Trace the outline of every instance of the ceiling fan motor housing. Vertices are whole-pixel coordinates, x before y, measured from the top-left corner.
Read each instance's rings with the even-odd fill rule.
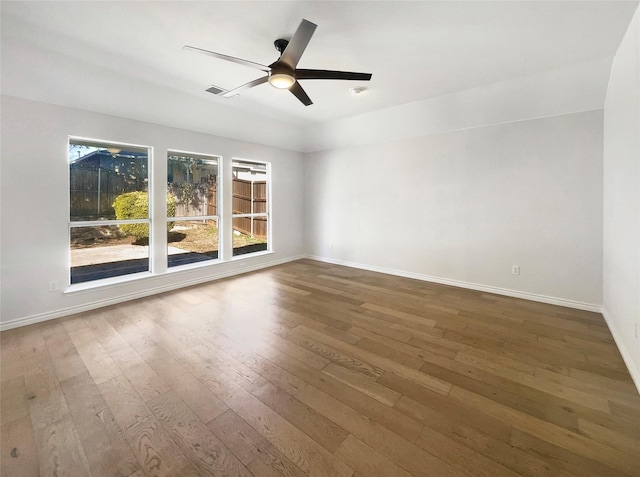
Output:
[[[286,48],[289,43],[289,41],[284,39],[278,39],[274,41],[274,45],[277,51],[279,51],[281,55],[282,54]]]

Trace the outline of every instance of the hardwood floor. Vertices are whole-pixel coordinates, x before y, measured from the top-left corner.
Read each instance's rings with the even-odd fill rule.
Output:
[[[57,476],[339,476],[640,476],[640,399],[601,315],[597,314],[304,260],[270,269],[1,333],[1,476]]]

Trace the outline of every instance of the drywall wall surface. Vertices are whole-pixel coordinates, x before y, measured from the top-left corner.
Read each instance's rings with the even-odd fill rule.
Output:
[[[636,384],[640,390],[640,168],[640,14],[637,10],[635,15],[614,59],[604,109],[604,199],[603,258],[603,311],[620,350],[635,380]]]
[[[453,283],[480,285],[564,300],[571,304],[600,306],[602,297],[602,111],[594,111],[464,130],[380,144],[339,149],[308,154],[306,172],[306,233],[309,255],[339,263],[347,263]],[[512,275],[512,265],[520,266],[520,275]]]
[[[99,304],[105,304],[157,290],[166,289],[295,258],[303,253],[303,159],[300,153],[142,122],[6,96],[1,96],[1,318],[3,328],[9,323],[37,321]],[[173,271],[149,278],[106,287],[71,293],[63,293],[69,275],[68,212],[68,135],[153,147],[150,170],[154,181],[162,188],[166,182],[166,153],[169,149],[222,156],[228,166],[232,157],[272,162],[272,241],[273,253],[235,260],[182,272]],[[49,292],[49,281],[57,281],[62,290]],[[229,191],[231,179],[227,168],[228,177],[223,186]],[[228,213],[232,209],[228,201],[222,205]],[[153,205],[163,209],[164,204],[161,199]],[[231,221],[227,217],[226,230],[231,231]],[[163,222],[158,220],[155,225],[161,232]],[[223,241],[231,243],[230,231]],[[157,257],[150,257],[157,264]]]
[[[560,69],[494,83],[422,101],[415,102],[318,125],[307,129],[306,152],[329,150],[345,147],[382,143],[444,132],[571,113],[602,109],[612,57],[599,60],[570,66]],[[374,82],[370,91],[363,94],[361,100],[366,101],[366,94],[376,95]]]

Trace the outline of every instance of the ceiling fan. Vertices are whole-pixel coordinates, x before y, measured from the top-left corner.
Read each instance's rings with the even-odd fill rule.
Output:
[[[225,60],[250,67],[267,73],[266,75],[231,90],[226,90],[213,86],[206,91],[225,97],[230,97],[238,94],[242,91],[267,82],[278,89],[287,89],[306,106],[313,104],[311,100],[300,84],[298,80],[346,80],[369,81],[373,74],[326,70],[306,69],[297,69],[296,67],[310,40],[317,26],[313,23],[303,19],[290,41],[279,39],[274,42],[275,47],[280,53],[280,58],[269,66],[187,45],[183,48],[199,52]]]

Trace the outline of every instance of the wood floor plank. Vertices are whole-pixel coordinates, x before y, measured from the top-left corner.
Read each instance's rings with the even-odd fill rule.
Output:
[[[30,416],[27,415],[20,418],[12,420],[0,428],[0,447],[2,454],[0,461],[0,475],[7,477],[36,477],[40,475],[36,446]]]
[[[423,348],[409,344],[408,342],[395,340],[387,336],[365,329],[354,326],[349,328],[348,332],[353,335],[361,339],[356,342],[360,343],[359,346],[372,351],[371,347],[382,345],[391,348],[396,351],[414,359],[416,364],[424,361],[431,352],[426,353]],[[453,358],[457,352],[446,349],[445,353],[450,353],[449,356]],[[370,345],[366,347],[361,344],[362,340],[367,340]],[[397,356],[390,359],[397,359]]]
[[[75,345],[70,338],[65,328],[62,323],[53,322],[43,329],[43,337],[45,341],[47,349],[52,360],[59,380],[64,380],[82,373],[86,372],[87,369],[85,364],[81,358]]]
[[[629,420],[633,421],[638,413],[637,409],[635,407],[630,407],[620,403],[614,401],[610,401],[609,403],[611,410],[611,414],[614,416],[619,417],[625,420]]]
[[[192,464],[186,458],[168,433],[161,425],[130,382],[123,376],[119,376],[98,385],[102,394],[144,472],[149,475],[166,477],[176,475],[195,476],[200,474]]]
[[[345,430],[311,408],[305,405],[297,399],[274,385],[266,383],[251,393],[272,409],[310,437],[319,444],[330,452],[334,452],[337,447],[344,441],[348,434]]]
[[[473,469],[474,476],[481,477],[492,477],[498,475],[506,477],[517,477],[519,474],[503,466],[448,437],[429,427],[425,427],[420,437],[416,442],[416,445],[438,456],[439,458],[453,467],[457,468],[463,472],[468,472],[469,469]]]
[[[510,422],[514,428],[540,437],[550,444],[587,458],[592,457],[610,467],[628,475],[634,475],[640,467],[640,456],[627,454],[610,446],[599,443],[550,423],[513,409],[481,396],[458,387],[454,386],[450,393],[451,398],[484,411],[500,419]]]
[[[299,393],[299,399],[325,416],[342,426],[356,437],[374,449],[415,475],[459,476],[463,474],[431,454],[419,448],[414,444],[397,435],[325,393],[309,386]]]
[[[0,382],[24,375],[24,371],[23,360],[21,359],[20,338],[22,334],[22,328],[10,330],[0,333]]]
[[[419,402],[434,408],[452,418],[459,418],[463,419],[470,425],[480,429],[498,439],[508,442],[511,426],[492,416],[469,406],[462,402],[456,401],[443,396],[414,382],[392,373],[384,375],[379,381],[391,388]],[[402,402],[402,397],[396,405]]]
[[[442,369],[447,371],[439,376],[433,373],[433,376],[439,377],[445,381],[450,382],[446,376],[451,376],[451,373],[456,374],[479,381],[483,381],[486,375],[486,371],[477,367],[472,364],[462,362],[455,359],[458,354],[454,355],[454,359],[449,358],[438,354],[429,354],[428,352],[424,352],[425,356],[425,363],[421,366],[420,370],[429,375],[433,369]]]
[[[525,432],[519,429],[514,429],[511,440],[511,445],[528,453],[538,455],[550,463],[555,467],[560,468],[576,476],[605,476],[609,477],[626,476],[635,475],[623,472],[608,465],[597,459],[591,459],[590,456],[585,456],[572,451],[560,446],[555,445],[543,439],[539,439],[536,435]]]
[[[561,375],[544,369],[535,369],[535,376],[560,388],[568,388],[575,391],[579,391],[583,395],[590,395],[596,398],[600,396],[601,387],[586,380],[573,378],[573,377]],[[614,401],[635,409],[640,410],[640,395],[634,390],[630,390],[620,391],[614,387],[611,387],[606,397],[606,401]]]
[[[138,391],[146,402],[166,392],[172,388],[163,380],[157,372],[153,370],[141,356],[127,345],[126,346],[109,352],[112,359]]]
[[[401,394],[378,383],[374,380],[368,377],[338,365],[334,364],[330,364],[323,368],[322,372],[360,391],[389,406],[393,406],[399,398]]]
[[[201,373],[198,378],[231,409],[298,467],[310,475],[350,475],[351,471],[309,436],[251,393],[249,390],[257,393],[259,388],[249,381],[225,369],[219,369],[213,364],[217,355],[216,350],[205,346],[195,347],[196,354],[209,364],[205,366],[200,364]],[[237,381],[245,381],[246,388],[240,385]],[[268,384],[268,381],[262,381],[262,385]],[[270,462],[269,466],[273,466],[275,462]]]
[[[562,475],[562,472],[534,454],[529,454],[522,450],[512,446],[509,442],[511,430],[509,426],[506,441],[493,437],[489,427],[478,429],[464,423],[464,415],[459,420],[457,415],[453,417],[441,411],[402,395],[395,407],[425,424],[425,429],[433,429],[440,433],[495,462],[521,475],[534,477],[543,476]]]
[[[145,474],[143,470],[142,469],[138,469],[137,471],[129,475],[131,476],[128,477],[145,477]]]
[[[208,424],[209,428],[245,466],[261,454],[268,451],[271,446],[265,439],[252,428],[234,412],[229,409]]]
[[[390,459],[382,455],[359,439],[350,434],[333,453],[339,458],[353,468],[360,474],[372,477],[384,477],[388,476],[401,477],[411,477],[411,474]]]
[[[115,330],[107,320],[108,317],[115,315],[125,318],[123,312],[116,306],[112,306],[101,310],[96,310],[96,313],[87,317],[87,327],[90,328],[96,338],[108,354],[122,349],[130,347],[126,340]]]
[[[101,383],[121,374],[121,371],[101,345],[97,341],[91,330],[87,328],[69,331],[69,336],[76,348],[85,365],[91,374],[96,383]]]
[[[217,347],[225,351],[231,356],[268,381],[276,385],[287,392],[291,393],[295,393],[306,386],[306,382],[271,362],[253,351],[254,347],[251,343],[247,343],[247,350],[241,350],[244,334],[236,335],[235,339],[230,338],[222,334],[211,339]]]
[[[321,369],[331,362],[329,360],[287,340],[274,333],[265,332],[268,340],[268,345],[260,348],[260,354],[268,359],[272,357],[277,353],[278,354],[284,353],[317,369]]]
[[[230,409],[207,425],[255,476],[281,476],[300,477],[307,475],[296,466],[262,436]]]
[[[198,416],[205,424],[209,422],[227,410],[229,408],[212,393],[200,382],[183,367],[167,356],[163,356],[157,355],[152,357],[145,355],[148,364],[166,381],[170,384],[173,389]]]
[[[640,396],[601,314],[302,259],[260,270],[0,333],[1,475],[162,477],[207,475],[360,477],[382,475],[573,477],[637,476],[640,469]]]
[[[338,339],[345,342],[352,344],[358,343],[361,339],[361,337],[349,332],[353,329],[350,326],[347,331],[335,328],[331,326],[327,326],[321,331],[328,335]]]
[[[420,354],[420,351],[410,346],[403,343],[398,346],[397,342],[390,340],[383,342],[377,339],[361,338],[357,342],[357,346],[367,351],[373,352],[391,360],[413,369],[419,369],[423,366],[425,361],[422,359],[411,356],[409,353],[413,353]],[[407,349],[413,348],[413,350]]]
[[[170,391],[149,402],[150,409],[167,430],[183,454],[188,457],[201,474],[210,473],[216,475],[232,477],[251,477],[252,475],[249,471],[231,452],[203,423],[174,391]]]
[[[528,363],[503,356],[497,357],[492,353],[482,350],[460,351],[456,356],[455,360],[495,374],[508,374],[514,371],[518,373],[521,373],[533,376],[536,370],[534,366]],[[514,376],[519,376],[519,374],[514,373]]]
[[[354,357],[379,368],[387,371],[396,373],[416,382],[435,391],[446,395],[451,388],[451,384],[425,374],[373,353],[357,348],[356,346],[345,343],[332,337],[325,336],[318,332],[302,325],[295,328],[293,332],[300,335],[310,337],[335,348],[347,355]]]
[[[66,415],[60,419],[52,422],[45,426],[34,429],[40,471],[42,476],[53,475],[76,476],[80,477],[91,475],[90,467],[81,444],[73,421],[70,416]]]
[[[384,370],[370,363],[366,362],[327,344],[307,336],[303,336],[296,334],[294,329],[294,333],[288,332],[284,335],[286,339],[296,344],[305,348],[329,361],[337,364],[375,379],[383,374]]]
[[[347,476],[352,475],[352,470],[340,461],[309,437],[256,398],[252,396],[247,392],[238,387],[230,398],[230,407],[296,465],[310,475],[322,476],[326,475]]]
[[[233,367],[243,372],[244,376],[248,377],[258,385],[267,380],[287,391],[293,393],[306,385],[305,381],[289,373],[254,351],[262,349],[264,337],[256,340],[251,339],[241,330],[223,330],[211,329],[204,327],[197,330],[198,339],[193,341],[198,343],[194,348],[201,346],[209,347],[213,346],[218,351],[217,356],[229,363],[233,363]],[[167,348],[176,350],[176,346]],[[169,329],[175,329],[174,325]],[[178,355],[178,359],[183,357]]]
[[[555,380],[541,379],[535,376],[515,370],[511,370],[491,364],[484,364],[475,358],[474,365],[478,366],[488,372],[534,389],[539,389],[552,395],[584,406],[589,408],[607,413],[610,412],[609,400],[600,396],[585,392],[580,390],[556,383]]]
[[[13,421],[29,415],[29,408],[26,388],[24,376],[19,376],[1,382],[0,391],[0,413],[1,425],[3,426]]]
[[[569,368],[568,373],[569,376],[583,382],[589,383],[599,389],[610,389],[636,396],[640,399],[640,396],[635,386],[631,380],[626,379],[622,380],[614,379],[609,377],[603,376],[579,369],[573,368]]]
[[[432,319],[400,311],[396,309],[377,305],[372,303],[365,303],[360,306],[368,310],[376,311],[384,315],[387,315],[394,318],[392,321],[395,323],[401,323],[420,330],[424,327],[432,327],[436,325],[437,321]]]
[[[577,412],[581,412],[585,415],[592,416],[602,414],[564,399],[556,397],[539,390],[487,373],[481,381],[469,378],[460,374],[453,374],[445,369],[430,365],[429,369],[431,373],[465,389],[476,393],[513,408],[548,421],[572,431],[577,432],[578,428]]]
[[[601,425],[592,422],[587,419],[579,419],[579,433],[601,443],[624,451],[632,455],[636,455],[640,456],[640,439],[630,437]]]
[[[421,430],[421,424],[364,393],[326,374],[305,366],[304,363],[296,363],[291,360],[280,361],[281,366],[285,367],[291,372],[299,376],[305,376],[309,383],[318,389],[329,394],[345,404],[413,443],[416,440]]]
[[[88,463],[56,374],[54,365],[48,353],[44,338],[38,329],[33,329],[24,339],[22,346],[22,357],[25,362],[25,385],[40,470],[42,476],[56,475],[83,476],[91,474]]]
[[[110,475],[116,477],[126,477],[136,471],[140,467],[127,442],[121,429],[117,424],[112,414],[104,400],[95,382],[87,372],[70,378],[61,383],[64,394],[87,460],[94,475]]]

